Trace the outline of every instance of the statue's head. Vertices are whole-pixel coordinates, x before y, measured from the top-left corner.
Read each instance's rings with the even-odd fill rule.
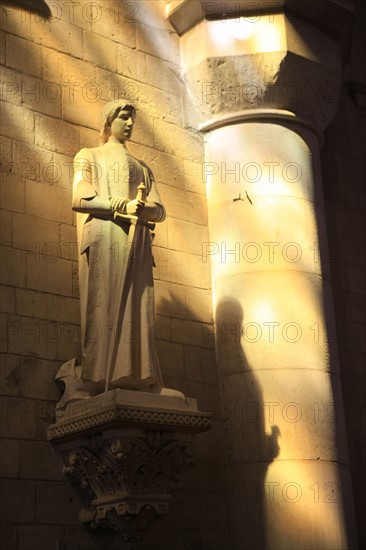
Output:
[[[105,105],[101,112],[100,118],[101,124],[100,137],[101,143],[106,143],[111,135],[111,127],[114,120],[119,116],[121,112],[128,112],[133,122],[136,116],[136,108],[132,104],[125,100],[121,99],[122,100],[111,101]]]

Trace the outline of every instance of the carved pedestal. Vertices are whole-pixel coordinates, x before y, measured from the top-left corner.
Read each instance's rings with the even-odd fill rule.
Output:
[[[210,414],[199,412],[195,400],[163,396],[123,390],[114,390],[69,406],[63,419],[50,426],[48,437],[65,466],[64,472],[80,485],[88,502],[80,515],[80,520],[94,528],[105,527],[117,530],[130,545],[140,542],[151,522],[157,517],[168,513],[170,500],[169,487],[180,472],[194,463],[195,453],[191,435],[210,429]]]

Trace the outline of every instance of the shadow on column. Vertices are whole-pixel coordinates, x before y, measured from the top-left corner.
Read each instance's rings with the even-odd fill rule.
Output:
[[[224,448],[224,463],[225,467],[224,482],[225,489],[228,537],[228,549],[233,550],[241,550],[245,547],[254,550],[264,550],[268,547],[266,535],[266,503],[270,497],[269,488],[265,486],[265,478],[269,465],[279,454],[278,438],[280,434],[277,425],[271,424],[271,434],[266,434],[266,426],[271,422],[270,409],[263,400],[263,392],[245,355],[243,348],[243,336],[244,316],[241,304],[235,299],[229,297],[221,300],[216,309],[216,348],[218,363],[218,374],[220,394],[220,421],[222,425],[222,444]]]

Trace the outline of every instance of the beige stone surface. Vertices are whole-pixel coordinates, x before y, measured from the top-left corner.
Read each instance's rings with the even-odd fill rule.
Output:
[[[27,260],[27,287],[31,289],[72,297],[73,296],[72,287],[72,263],[61,258],[57,258],[57,261],[48,255],[31,254]]]
[[[0,384],[0,393],[4,396],[19,396],[20,392],[20,367],[21,359],[14,355],[4,354],[7,350],[7,341],[8,334],[12,329],[9,324],[7,324],[9,317],[2,315],[2,325],[1,346],[4,353],[1,357]],[[6,455],[3,458],[4,463],[6,463]]]
[[[142,24],[137,26],[137,48],[142,51],[175,64],[179,64],[179,45],[178,36],[173,32],[169,30],[159,30],[149,25]]]
[[[244,368],[256,369],[274,369],[281,368],[285,365],[289,368],[305,368],[337,373],[339,368],[336,353],[335,331],[330,288],[317,276],[301,272],[283,271],[267,271],[228,277],[215,283],[216,304],[215,319],[219,355],[222,359],[223,373],[240,371]]]
[[[18,441],[1,439],[0,444],[0,461],[2,476],[8,478],[15,478],[18,476],[19,468],[19,452],[20,442]]]
[[[22,92],[22,75],[17,71],[2,65],[0,69],[2,84],[0,91],[0,96],[1,100],[13,103],[19,105],[22,103],[22,96],[25,96]]]
[[[50,220],[71,225],[73,222],[73,213],[69,207],[71,199],[71,193],[61,189],[56,189],[46,184],[36,184],[33,182],[26,182],[25,191],[25,197],[26,211],[29,215],[44,218],[48,217]]]
[[[19,315],[23,315],[31,317],[37,317],[37,313],[40,318],[69,323],[76,323],[79,319],[79,304],[76,299],[25,289],[15,289],[15,295],[16,305],[15,312]]]
[[[64,52],[73,55],[73,57],[82,57],[82,47],[83,35],[82,30],[75,26],[71,26],[67,22],[60,19],[56,19],[52,21],[46,21],[32,17],[31,24],[31,31],[32,39],[34,42],[53,49],[59,52]]]
[[[229,544],[234,548],[239,547],[243,534],[243,522],[246,517],[246,526],[250,528],[249,533],[250,547],[256,550],[260,550],[264,547],[274,550],[281,549],[287,550],[297,547],[313,550],[321,548],[327,550],[352,548],[356,547],[352,521],[348,535],[342,509],[343,498],[349,498],[349,472],[347,468],[338,466],[331,462],[315,461],[299,461],[277,461],[271,464],[259,463],[249,466],[229,465],[225,485],[228,496],[228,501],[233,513],[229,519],[230,527]]]
[[[79,134],[78,129],[76,126],[64,121],[57,120],[57,133],[55,130],[56,119],[43,115],[38,115],[37,113],[35,120],[35,142],[37,146],[59,153],[72,156],[76,153],[79,147]]]
[[[34,143],[34,113],[19,106],[9,103],[1,102],[2,118],[2,132],[5,136],[29,143]]]
[[[6,48],[7,53],[6,60],[7,66],[24,73],[40,77],[42,69],[42,62],[41,49],[38,45],[30,43],[29,41],[18,37],[14,35],[7,35]]]
[[[160,193],[167,205],[168,215],[179,220],[183,220],[204,226],[207,226],[207,205],[204,197],[198,194],[187,191],[163,184],[159,184],[159,189]]]
[[[15,293],[14,288],[1,285],[1,302],[0,307],[2,312],[7,313],[14,313],[15,295]]]
[[[196,162],[201,162],[203,154],[201,147],[202,143],[201,138],[190,131],[168,123],[164,121],[156,120],[154,124],[154,133],[155,145],[158,150],[184,157]]]
[[[183,165],[186,162],[174,155],[165,153],[158,151],[152,147],[147,147],[143,145],[131,142],[129,145],[129,149],[137,158],[146,162],[153,172],[159,184],[161,182],[171,186],[183,189],[184,187],[184,170]],[[136,127],[134,130],[132,138],[139,142],[139,134],[141,134],[141,130],[135,134]]]
[[[49,82],[31,76],[23,75],[21,91],[22,102],[26,108],[35,111],[51,116],[61,118],[62,112],[62,87],[59,83]]]
[[[168,220],[168,248],[171,250],[178,250],[192,254],[202,255],[202,244],[208,241],[208,228],[204,226],[170,217]]]
[[[117,68],[117,46],[114,42],[107,40],[88,32],[84,32],[83,39],[84,59],[89,62],[100,67],[111,71],[112,72],[116,72]]]
[[[199,256],[176,251],[172,251],[167,249],[159,248],[155,252],[158,274],[158,278],[164,281],[207,289],[211,287],[210,276],[207,267],[202,262]],[[191,268],[187,271],[187,265]]]
[[[58,225],[54,222],[29,215],[23,214],[14,214],[13,219],[13,246],[22,250],[28,250],[34,253],[34,257],[43,253],[50,255],[50,262],[52,262],[52,257],[57,258],[58,242]],[[30,183],[34,186],[34,181]]]
[[[220,420],[225,430],[225,439],[228,450],[228,463],[240,462],[245,463],[261,461],[265,462],[291,460],[336,461],[343,463],[347,462],[346,435],[344,419],[340,412],[342,401],[340,380],[334,377],[330,380],[327,374],[309,370],[292,368],[284,368],[277,371],[254,370],[226,376],[223,382],[222,405],[219,415]]]
[[[2,255],[3,253],[2,266],[0,272],[0,280],[1,284],[9,285],[19,287],[25,287],[26,281],[26,257],[24,252],[5,243],[2,246]]]

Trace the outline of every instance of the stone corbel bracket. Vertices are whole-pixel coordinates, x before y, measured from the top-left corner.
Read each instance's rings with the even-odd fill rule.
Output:
[[[48,437],[64,464],[64,473],[80,486],[88,505],[81,511],[80,521],[93,527],[113,528],[131,545],[139,544],[154,518],[168,514],[170,501],[169,486],[176,480],[179,473],[194,464],[196,456],[192,435],[211,429],[211,415],[199,411],[195,399],[181,399],[124,390],[113,390],[97,397],[78,402],[70,406],[61,420],[49,427]]]

